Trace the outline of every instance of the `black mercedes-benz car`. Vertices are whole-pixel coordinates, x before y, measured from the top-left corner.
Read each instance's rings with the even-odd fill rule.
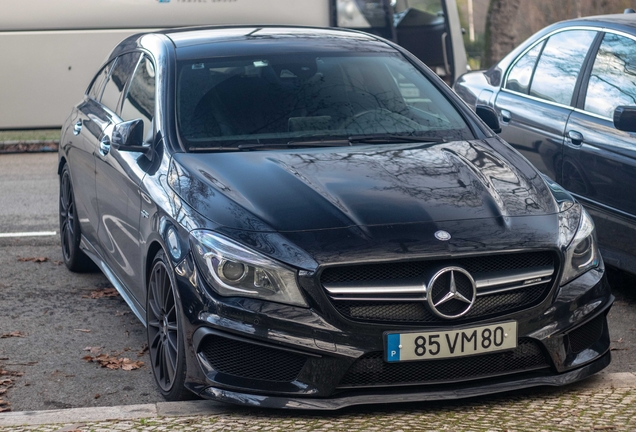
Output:
[[[495,109],[501,120],[501,136],[541,171],[560,184],[585,206],[597,223],[599,246],[608,265],[636,274],[636,12],[624,14],[589,17],[561,22],[540,31],[487,71],[472,72],[462,76],[455,85],[455,90],[471,106],[486,105]]]
[[[495,113],[483,107],[476,116],[444,83],[412,55],[388,41],[364,33],[330,29],[275,27],[227,27],[162,31],[130,37],[116,47],[66,121],[59,151],[61,241],[66,266],[76,272],[98,265],[147,328],[152,371],[162,395],[171,400],[184,398],[191,392],[204,398],[263,407],[334,409],[357,404],[415,401],[466,397],[540,385],[561,385],[580,380],[606,367],[611,361],[606,317],[612,302],[591,218],[572,196],[546,178],[486,126],[497,128]]]

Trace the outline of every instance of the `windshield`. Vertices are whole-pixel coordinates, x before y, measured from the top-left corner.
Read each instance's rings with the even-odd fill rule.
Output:
[[[340,139],[353,139],[357,136],[401,136],[433,141],[471,139],[473,134],[459,113],[425,76],[399,54],[371,54],[321,55],[313,54],[291,54],[244,58],[197,60],[178,63],[177,95],[178,125],[181,138],[190,150],[233,148],[242,143],[283,143]]]

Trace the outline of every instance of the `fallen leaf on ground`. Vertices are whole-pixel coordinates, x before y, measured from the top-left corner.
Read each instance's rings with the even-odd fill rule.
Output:
[[[613,341],[617,343],[622,343],[624,342],[623,338],[620,338],[620,339]]]
[[[94,291],[89,294],[91,295],[83,295],[82,298],[86,298],[95,299],[107,297],[115,297],[119,295],[119,294],[115,288],[104,288],[106,289],[98,290]]]
[[[89,329],[73,329],[76,331],[83,332],[87,333],[92,331]]]
[[[54,262],[53,260],[53,263],[59,266],[65,263],[62,261],[55,260]]]
[[[94,397],[95,399],[99,399],[101,395],[100,394],[96,394]]]
[[[7,333],[0,335],[0,339],[8,338],[13,337],[26,337],[26,334],[20,331],[15,331],[13,332]]]
[[[6,394],[5,393],[9,390],[6,388],[0,388],[0,395]]]
[[[149,349],[147,344],[144,344],[144,345],[140,351],[137,353],[138,357],[140,357],[144,356],[146,352],[148,352]]]
[[[141,368],[144,364],[144,362],[140,361],[133,361],[129,359],[125,358],[123,360],[122,369],[126,371],[129,371]]]
[[[145,363],[141,361],[133,361],[127,358],[119,358],[106,354],[100,354],[94,357],[90,356],[90,355],[82,357],[83,360],[90,362],[94,362],[98,363],[103,367],[113,370],[120,369],[127,371],[129,371],[141,368]]]
[[[5,400],[0,399],[0,413],[2,412],[6,412],[11,411],[10,405],[8,401],[3,401]]]
[[[115,314],[115,316],[123,316],[129,314],[131,313],[128,311],[122,311],[124,312],[117,311]]]
[[[40,263],[45,262],[49,260],[47,257],[19,257],[18,260],[20,262],[31,262]]]
[[[88,351],[93,354],[96,354],[100,352],[101,351],[101,347],[97,346],[99,347],[87,347],[82,351]]]
[[[19,372],[4,370],[0,369],[0,376],[23,376],[24,374],[23,372]],[[0,381],[0,384],[2,384],[2,381]]]

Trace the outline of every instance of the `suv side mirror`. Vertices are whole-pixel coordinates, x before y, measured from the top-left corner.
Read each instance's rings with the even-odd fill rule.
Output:
[[[476,113],[493,131],[498,134],[502,132],[502,129],[499,122],[498,116],[494,109],[488,106],[484,105],[476,105]]]
[[[628,132],[636,132],[636,106],[619,106],[614,110],[613,122],[616,129]]]
[[[142,152],[145,153],[151,148],[144,145],[144,124],[142,119],[135,120],[124,122],[115,125],[112,133],[111,146],[120,151]]]

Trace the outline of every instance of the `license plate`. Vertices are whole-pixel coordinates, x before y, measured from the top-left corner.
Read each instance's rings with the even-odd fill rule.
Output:
[[[385,358],[387,362],[393,362],[440,359],[467,356],[498,351],[513,349],[517,347],[517,322],[509,322],[445,331],[394,333],[385,333],[386,349]]]

